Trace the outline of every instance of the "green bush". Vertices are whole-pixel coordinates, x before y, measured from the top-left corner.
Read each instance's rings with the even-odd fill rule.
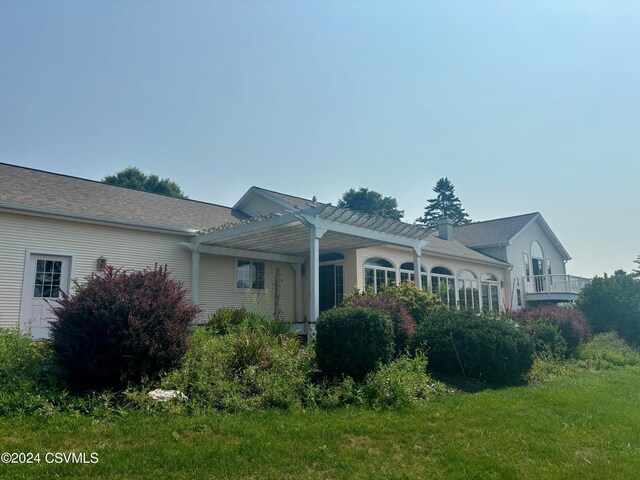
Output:
[[[163,388],[178,389],[188,395],[190,404],[198,408],[237,411],[245,411],[275,407],[282,408],[295,408],[303,405],[307,394],[307,385],[314,366],[312,349],[301,346],[296,339],[288,336],[275,337],[264,332],[244,330],[236,334],[212,336],[206,329],[197,329],[194,334],[192,346],[186,355],[180,368],[167,374],[162,382]]]
[[[560,331],[559,327],[550,320],[545,318],[542,318],[535,321],[526,322],[522,327],[531,337],[534,343],[535,350],[539,354],[544,354],[559,359],[567,357],[567,343]]]
[[[575,353],[577,347],[591,338],[591,331],[587,319],[581,311],[574,306],[556,305],[542,305],[537,307],[520,309],[512,312],[513,319],[521,325],[530,333],[534,336],[534,339],[539,339],[541,329],[547,331],[547,335],[551,334],[550,329],[547,325],[541,326],[540,323],[551,323],[556,326],[566,345],[566,351],[565,356],[569,356]]]
[[[578,365],[588,368],[603,369],[617,367],[640,364],[640,352],[631,346],[626,342],[615,332],[610,332],[597,335],[589,342],[580,347],[578,354]]]
[[[374,370],[379,363],[387,363],[391,360],[394,350],[394,341],[392,320],[380,310],[358,307],[345,307],[327,310],[322,313],[317,322],[316,351],[317,362],[320,369],[324,374],[330,377],[350,376],[358,382],[368,373]]]
[[[627,274],[617,274],[613,276],[595,277],[582,291],[576,303],[588,319],[594,333],[601,333],[615,330],[624,339],[633,345],[640,345],[640,281]]]
[[[224,307],[220,308],[210,315],[207,321],[204,325],[212,334],[221,335],[227,334],[237,330],[245,321],[248,315],[247,311],[244,307],[240,308],[232,307]]]
[[[394,331],[395,351],[396,355],[400,355],[409,347],[411,339],[415,331],[416,325],[415,321],[409,312],[405,303],[397,297],[387,292],[376,293],[369,291],[367,292],[358,292],[344,299],[343,305],[349,307],[359,307],[379,309],[389,316],[393,323]]]
[[[410,314],[415,320],[417,324],[424,323],[431,315],[448,308],[442,300],[440,296],[436,294],[431,294],[417,288],[413,282],[403,282],[398,285],[389,285],[385,286],[383,292],[393,296],[404,302],[408,309]]]
[[[49,400],[56,386],[56,378],[52,366],[51,350],[46,343],[34,343],[29,336],[21,334],[18,330],[0,328],[0,415],[32,413],[49,407]]]
[[[531,337],[513,322],[490,314],[477,314],[468,310],[445,310],[434,315],[426,322],[418,326],[414,339],[414,348],[425,350],[429,358],[430,368],[435,371],[457,374],[496,383],[512,383],[520,380],[533,364],[534,350]]]

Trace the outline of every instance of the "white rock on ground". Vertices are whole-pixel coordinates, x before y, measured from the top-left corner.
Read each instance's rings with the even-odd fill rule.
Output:
[[[188,397],[181,392],[177,390],[170,390],[156,389],[149,392],[148,396],[152,399],[159,402],[164,402],[169,400],[176,399],[184,401],[188,400]]]

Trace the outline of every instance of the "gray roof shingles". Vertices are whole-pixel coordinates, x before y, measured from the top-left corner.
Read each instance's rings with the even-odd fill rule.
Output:
[[[495,245],[504,245],[535,217],[540,214],[536,212],[522,215],[467,224],[454,227],[453,239],[469,247],[474,248]]]
[[[124,222],[182,230],[199,230],[244,219],[247,215],[223,206],[147,192],[64,175],[51,173],[8,164],[0,163],[0,204],[39,209],[95,218],[106,221]]]
[[[279,199],[287,203],[296,208],[304,210],[305,209],[318,204],[320,202],[315,202],[311,200],[274,191],[259,187],[255,187],[255,188],[263,191],[270,195]]]

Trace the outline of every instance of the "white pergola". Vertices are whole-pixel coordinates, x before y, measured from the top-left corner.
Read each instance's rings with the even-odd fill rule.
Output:
[[[315,323],[319,313],[319,258],[321,251],[327,252],[365,247],[380,244],[396,245],[412,249],[417,286],[421,289],[421,252],[426,243],[427,230],[422,227],[384,218],[372,216],[328,205],[320,205],[303,210],[269,214],[199,232],[183,245],[192,251],[192,293],[194,303],[198,302],[200,254],[208,254],[243,257],[261,260],[290,263],[296,274],[296,308],[297,322],[302,320],[302,283],[301,266],[309,258],[309,323]]]

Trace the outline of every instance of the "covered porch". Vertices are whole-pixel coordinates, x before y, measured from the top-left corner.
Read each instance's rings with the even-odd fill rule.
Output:
[[[300,211],[269,214],[199,232],[183,245],[191,251],[192,265],[192,300],[199,304],[201,255],[213,255],[234,257],[249,264],[253,261],[278,262],[288,264],[294,272],[295,320],[298,329],[313,333],[315,323],[321,309],[321,298],[327,298],[325,289],[329,287],[326,264],[321,261],[339,258],[340,253],[377,245],[392,245],[408,249],[412,256],[416,282],[421,288],[421,256],[428,232],[425,228],[396,221],[367,215],[329,205],[320,205]]]

